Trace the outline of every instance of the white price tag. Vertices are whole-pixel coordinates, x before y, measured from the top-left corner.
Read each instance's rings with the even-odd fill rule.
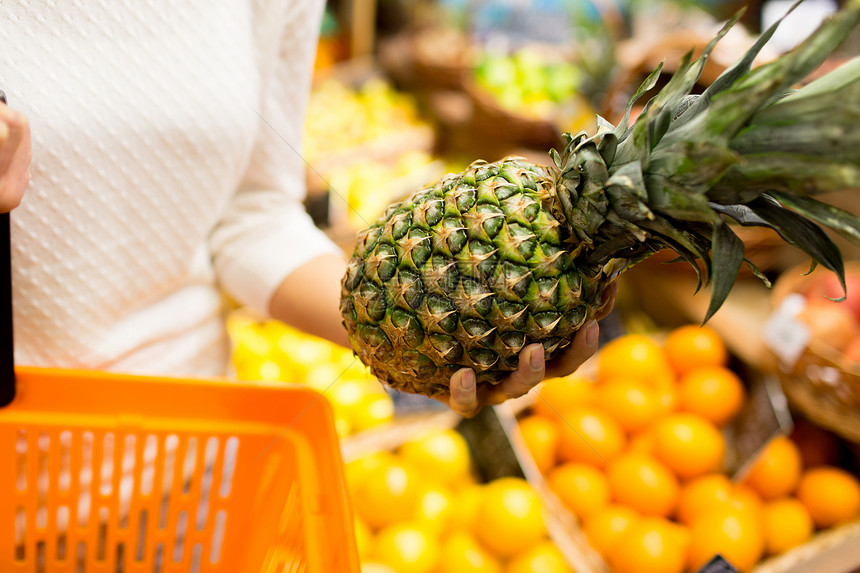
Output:
[[[764,325],[764,340],[766,345],[775,353],[782,363],[790,367],[794,366],[811,339],[810,329],[797,318],[799,314],[805,307],[805,298],[799,294],[791,294],[785,298],[782,304],[771,316]]]

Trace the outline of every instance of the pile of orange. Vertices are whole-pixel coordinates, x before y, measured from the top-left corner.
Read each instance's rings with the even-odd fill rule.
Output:
[[[500,478],[487,483],[478,483],[473,474],[472,462],[464,437],[454,430],[433,430],[409,440],[393,452],[381,452],[365,456],[346,464],[346,479],[355,515],[355,532],[363,573],[573,573],[561,551],[550,541],[544,519],[542,499],[526,480],[512,477]]]
[[[567,377],[548,380],[538,387],[535,404],[519,420],[520,435],[550,487],[578,519],[593,547],[603,556],[614,573],[648,571],[654,573],[678,573],[696,571],[718,552],[741,571],[749,571],[766,556],[778,554],[809,540],[816,530],[860,518],[860,481],[830,460],[807,460],[806,451],[788,436],[772,440],[756,459],[745,480],[734,484],[724,472],[727,427],[743,406],[746,393],[742,380],[728,365],[728,353],[722,340],[712,329],[689,324],[672,330],[661,344],[651,337],[631,334],[613,340],[601,349],[593,377],[577,373]]]

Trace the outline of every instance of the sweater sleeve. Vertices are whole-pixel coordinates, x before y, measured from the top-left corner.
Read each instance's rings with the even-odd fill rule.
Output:
[[[260,102],[254,112],[258,119],[257,138],[243,179],[210,237],[210,246],[217,277],[222,287],[238,301],[265,316],[274,290],[292,271],[324,253],[341,253],[340,249],[315,225],[304,209],[306,163],[302,156],[302,137],[324,0],[293,0],[285,3],[266,3],[280,5],[281,14],[258,13],[255,22],[257,38],[257,63],[260,70]]]

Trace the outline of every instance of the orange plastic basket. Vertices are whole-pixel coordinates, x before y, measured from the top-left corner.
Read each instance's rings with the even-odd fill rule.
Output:
[[[16,400],[0,410],[0,572],[27,573],[316,572],[347,573],[359,570],[339,448],[330,407],[318,393],[304,387],[216,380],[167,379],[81,371],[18,367]]]

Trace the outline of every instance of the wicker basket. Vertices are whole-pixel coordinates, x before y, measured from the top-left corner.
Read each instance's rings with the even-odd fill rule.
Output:
[[[803,414],[814,422],[855,443],[860,443],[860,365],[848,362],[840,351],[818,340],[811,340],[794,364],[781,363],[774,354],[772,362],[773,372],[779,379],[790,402]],[[821,269],[807,275],[808,266],[792,268],[783,273],[775,285],[772,295],[773,308],[778,309],[787,296],[794,293],[803,293],[810,283],[829,271]],[[846,273],[860,273],[860,262],[847,262]]]
[[[472,128],[476,136],[493,140],[498,146],[523,147],[545,150],[563,147],[562,131],[554,122],[547,119],[531,118],[501,106],[492,95],[472,81],[466,80],[463,87],[473,106]]]
[[[473,48],[467,37],[459,31],[448,28],[431,28],[410,34],[408,50],[411,54],[416,84],[430,91],[439,90],[461,90],[465,79],[471,71],[473,63]]]

